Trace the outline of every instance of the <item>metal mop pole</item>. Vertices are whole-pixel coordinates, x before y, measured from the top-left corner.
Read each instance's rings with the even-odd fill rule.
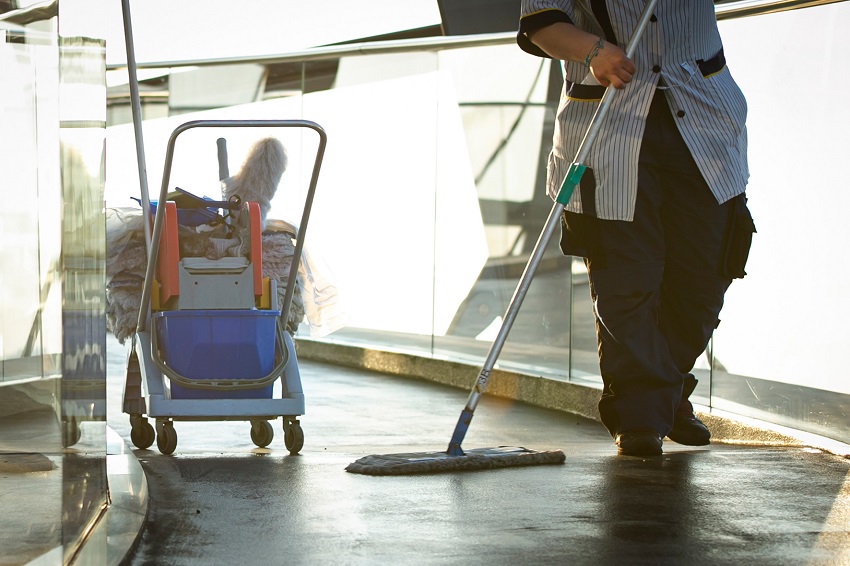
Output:
[[[564,179],[543,231],[540,235],[509,304],[500,329],[491,347],[450,440],[447,453],[453,456],[463,456],[461,445],[471,422],[476,407],[486,387],[487,382],[529,288],[533,277],[541,261],[547,245],[559,224],[560,217],[574,190],[581,178],[586,167],[583,163],[588,156],[590,148],[597,137],[602,119],[608,111],[615,89],[609,85],[603,96],[573,162]],[[631,58],[654,10],[657,0],[649,0],[638,22],[626,49],[627,56]]]
[[[122,10],[128,70],[128,74],[135,139],[143,218],[147,219],[150,207],[142,126],[142,117],[132,27],[129,0],[122,0]],[[149,222],[143,222],[147,256],[151,258],[151,228]],[[137,322],[137,330],[144,330],[148,316],[147,308],[140,307]],[[142,305],[146,304],[143,300]]]

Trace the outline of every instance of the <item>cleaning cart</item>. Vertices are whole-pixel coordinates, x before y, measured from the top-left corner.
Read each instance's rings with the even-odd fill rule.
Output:
[[[305,438],[297,417],[304,415],[304,399],[293,340],[283,326],[288,322],[312,204],[326,144],[326,134],[318,124],[305,120],[205,120],[183,123],[172,132],[167,145],[161,188],[152,223],[142,221],[147,261],[136,326],[128,356],[122,410],[130,416],[132,443],[143,450],[155,443],[162,454],[173,454],[177,445],[176,420],[207,421],[238,420],[251,422],[250,437],[259,448],[270,445],[275,434],[270,422],[282,416],[285,447],[294,455],[302,449]],[[293,229],[294,249],[283,299],[278,303],[277,281],[263,276],[261,213],[257,202],[205,201],[191,198],[181,211],[177,204],[188,199],[167,200],[176,140],[181,133],[194,128],[304,128],[318,134],[316,155],[299,227]],[[217,222],[222,219],[239,225],[242,242],[248,244],[248,253],[211,260],[204,257],[180,257],[180,223],[209,220]],[[143,214],[145,221],[153,208],[148,193],[140,98],[129,0],[121,0],[130,93]],[[218,138],[219,179],[227,177],[226,140]],[[275,384],[279,383],[280,397],[274,397]]]
[[[293,340],[283,321],[288,321],[307,226],[326,140],[324,129],[312,122],[301,120],[208,120],[188,122],[175,129],[168,143],[159,201],[150,201],[143,187],[141,203],[145,214],[155,210],[147,252],[147,267],[136,328],[128,357],[122,410],[130,416],[131,440],[136,447],[144,449],[155,443],[162,454],[173,454],[177,445],[176,420],[207,421],[241,420],[250,422],[250,438],[257,447],[268,447],[275,435],[270,421],[282,417],[285,447],[294,455],[303,448],[304,436],[298,417],[304,414],[304,399]],[[277,281],[263,275],[261,213],[257,202],[205,200],[180,190],[167,193],[177,136],[191,128],[225,128],[250,127],[307,128],[319,134],[317,153],[300,225],[292,234],[295,248],[282,301],[278,301]],[[228,223],[238,231],[245,254],[211,259],[204,257],[180,257],[180,226],[199,225]],[[226,176],[226,145],[223,138],[218,139],[220,176]],[[280,395],[274,396],[276,382]]]

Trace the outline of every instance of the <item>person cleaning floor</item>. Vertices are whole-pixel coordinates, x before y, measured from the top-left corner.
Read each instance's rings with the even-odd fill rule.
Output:
[[[561,248],[564,254],[585,258],[595,318],[603,389],[599,405],[600,418],[614,439],[620,454],[638,456],[661,455],[664,437],[683,445],[709,445],[711,432],[695,415],[689,398],[698,383],[691,371],[717,326],[726,291],[734,278],[742,278],[755,227],[744,196],[749,174],[747,161],[746,100],[726,64],[712,0],[659,0],[643,37],[630,59],[620,46],[637,23],[645,4],[642,0],[522,0],[517,43],[526,53],[563,61],[565,77],[548,165],[547,190],[554,200],[608,85],[618,89],[585,164],[587,168],[561,217]]]

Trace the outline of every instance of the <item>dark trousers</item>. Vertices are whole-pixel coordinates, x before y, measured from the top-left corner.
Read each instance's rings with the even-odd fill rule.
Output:
[[[599,406],[601,419],[612,435],[639,428],[653,428],[663,436],[669,433],[677,407],[693,392],[697,380],[689,373],[706,346],[716,325],[731,278],[720,274],[719,264],[731,201],[718,206],[679,133],[662,91],[658,91],[653,101],[642,142],[636,209],[633,222],[602,220],[588,214],[564,213],[561,247],[565,254],[585,256],[595,317],[603,391]],[[583,203],[592,201],[592,186],[581,186]]]

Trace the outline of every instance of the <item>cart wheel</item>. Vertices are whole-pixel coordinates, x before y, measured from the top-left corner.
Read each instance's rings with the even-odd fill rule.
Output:
[[[136,447],[140,449],[147,449],[154,443],[156,436],[154,428],[146,419],[140,419],[138,422],[134,423],[131,429],[131,440]]]
[[[297,419],[290,422],[284,419],[284,442],[291,455],[298,454],[303,447],[304,441],[304,433]]]
[[[157,446],[160,452],[165,455],[170,455],[176,450],[177,442],[177,435],[172,422],[165,422],[158,426],[159,430],[156,438]]]
[[[63,447],[67,448],[75,445],[81,440],[82,433],[78,423],[75,419],[64,420],[62,429],[63,437],[62,439]]]
[[[268,446],[272,441],[274,437],[274,431],[272,425],[267,421],[253,421],[250,434],[251,434],[251,438],[255,445],[261,448]]]

